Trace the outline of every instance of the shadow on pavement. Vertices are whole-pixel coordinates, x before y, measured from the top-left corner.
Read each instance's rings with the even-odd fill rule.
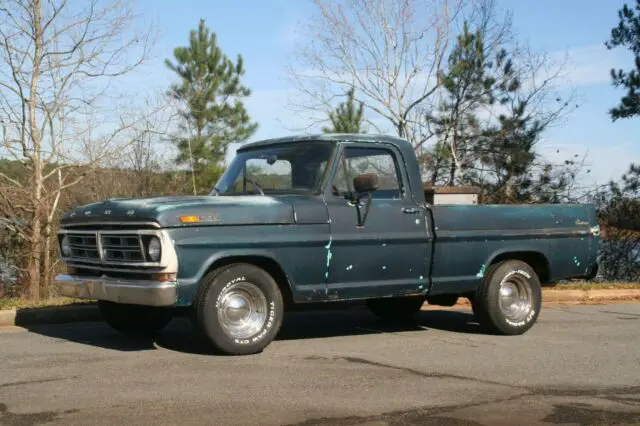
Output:
[[[402,323],[389,323],[378,319],[365,308],[358,307],[349,309],[294,312],[287,313],[276,341],[319,339],[337,337],[406,332],[424,332],[427,339],[430,330],[439,330],[456,333],[471,334],[478,334],[483,332],[470,312],[454,310],[434,310],[424,311],[417,315],[413,321]],[[215,354],[208,344],[195,333],[188,319],[178,316],[163,330],[155,338],[127,337],[110,328],[102,322],[49,325],[40,325],[26,326],[30,332],[52,338],[108,349],[127,352],[153,350],[159,347],[174,351],[193,354]]]

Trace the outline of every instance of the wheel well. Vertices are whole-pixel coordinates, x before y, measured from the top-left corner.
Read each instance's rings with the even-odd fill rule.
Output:
[[[513,252],[503,253],[494,258],[490,264],[494,264],[506,260],[519,260],[524,262],[531,266],[539,277],[541,284],[545,284],[549,282],[550,278],[550,270],[548,261],[544,255],[538,252]]]
[[[281,291],[285,309],[288,309],[293,303],[293,298],[288,278],[279,264],[275,261],[267,257],[259,256],[233,256],[220,259],[214,262],[207,270],[205,274],[225,266],[236,263],[245,263],[254,265],[263,269],[273,277]]]

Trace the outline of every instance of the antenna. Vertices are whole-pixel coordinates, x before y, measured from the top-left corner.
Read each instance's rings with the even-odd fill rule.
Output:
[[[191,143],[191,139],[193,135],[193,131],[188,117],[186,117],[186,121],[189,133],[188,140],[189,156],[190,168],[192,180],[193,192],[194,196],[197,195],[195,179],[195,175],[193,161],[193,157]],[[189,107],[188,102],[183,98],[180,99],[185,103],[187,108]]]
[[[189,154],[191,173],[193,190],[194,196],[197,195],[195,180],[195,176],[193,162],[193,157],[191,145],[191,138],[193,134],[190,123],[189,119],[187,119],[187,123],[189,130],[188,144],[189,150]]]

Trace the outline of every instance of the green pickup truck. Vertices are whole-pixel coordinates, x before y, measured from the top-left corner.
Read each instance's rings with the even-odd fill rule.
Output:
[[[242,146],[209,195],[108,200],[75,208],[63,216],[58,238],[60,252],[68,272],[55,277],[59,294],[73,297],[95,299],[106,322],[121,333],[152,336],[168,324],[178,310],[189,311],[197,328],[217,350],[229,354],[260,353],[277,336],[286,310],[328,302],[363,301],[378,318],[393,321],[410,319],[426,303],[452,307],[460,297],[469,298],[477,320],[487,332],[508,335],[522,334],[535,324],[541,309],[541,286],[558,280],[593,277],[598,269],[596,259],[600,240],[595,208],[589,205],[434,205],[427,203],[417,160],[409,141],[387,136],[355,134],[325,134],[264,140]]]

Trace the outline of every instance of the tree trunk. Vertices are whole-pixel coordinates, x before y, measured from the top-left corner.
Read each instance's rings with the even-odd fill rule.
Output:
[[[51,224],[48,222],[45,228],[43,255],[42,258],[42,278],[41,276],[42,289],[41,296],[46,299],[50,297],[51,289]]]
[[[36,207],[31,220],[30,223],[31,234],[29,242],[29,259],[27,265],[27,271],[29,278],[28,296],[30,300],[37,301],[40,299],[41,266],[41,258],[42,248],[40,213]]]
[[[452,161],[450,166],[449,179],[449,186],[454,186],[455,179],[457,167],[455,161]]]
[[[43,37],[41,23],[42,18],[41,13],[42,4],[41,0],[34,0],[33,5],[34,49],[29,99],[28,100],[30,138],[32,142],[33,151],[29,156],[33,172],[32,179],[32,201],[34,207],[30,225],[31,236],[30,241],[30,255],[27,268],[29,275],[29,298],[37,302],[40,297],[42,250],[42,219],[43,167],[41,153],[42,137],[36,121],[37,117],[38,85],[40,74],[41,53],[43,44]]]

